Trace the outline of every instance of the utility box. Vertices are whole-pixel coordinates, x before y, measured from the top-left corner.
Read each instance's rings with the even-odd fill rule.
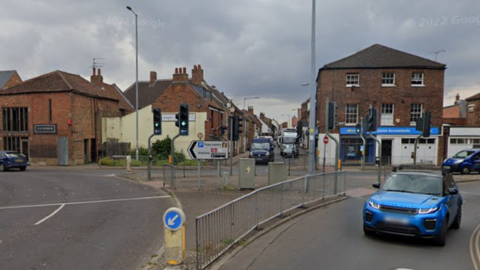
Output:
[[[287,180],[288,171],[287,164],[286,164],[282,162],[270,162],[268,166],[268,184],[271,185],[277,183],[282,182]]]
[[[239,162],[239,180],[238,185],[240,189],[255,189],[255,159],[247,158],[241,158]]]

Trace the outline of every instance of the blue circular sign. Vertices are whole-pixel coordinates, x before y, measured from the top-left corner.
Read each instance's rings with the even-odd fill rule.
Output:
[[[185,216],[182,210],[178,208],[173,207],[171,208],[170,208],[165,212],[163,220],[164,220],[165,227],[171,230],[176,230],[181,229],[185,221]]]

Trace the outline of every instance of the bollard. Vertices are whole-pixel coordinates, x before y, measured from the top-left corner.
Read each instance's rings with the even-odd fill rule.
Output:
[[[129,155],[127,156],[126,157],[126,164],[127,172],[130,172],[128,173],[132,172],[131,165],[131,156]]]
[[[164,254],[167,266],[164,270],[182,269],[186,269],[184,265],[185,255],[185,224],[184,226],[186,220],[184,212],[181,209],[174,207],[168,209],[165,213],[163,218],[165,231],[165,252]]]

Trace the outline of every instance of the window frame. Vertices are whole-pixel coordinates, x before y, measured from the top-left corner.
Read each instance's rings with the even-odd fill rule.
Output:
[[[381,106],[380,125],[381,126],[393,126],[394,124],[394,112],[395,107],[393,103],[382,103]],[[390,105],[391,113],[389,113],[385,112],[384,107],[388,105]],[[390,115],[391,115],[391,122],[388,122],[388,117],[385,116]]]
[[[392,87],[396,86],[395,83],[395,73],[393,72],[382,72],[382,87]],[[393,82],[391,83],[385,83],[386,80],[390,80]],[[392,77],[390,78],[385,76],[392,75]]]
[[[360,77],[359,73],[347,73],[346,76],[346,87],[354,87],[352,86],[359,87],[360,85]],[[356,84],[354,84],[355,80],[354,81],[353,77],[356,77]]]
[[[422,114],[424,111],[423,104],[421,103],[413,103],[411,104],[410,113],[410,124],[411,126],[415,126],[416,124],[416,120],[419,118],[421,118]],[[419,105],[420,106],[420,110],[419,112],[415,111],[415,112],[413,110],[415,105]],[[414,114],[418,116],[414,117],[413,116],[415,115]]]
[[[411,82],[411,86],[414,87],[423,87],[425,86],[424,81],[425,77],[423,72],[412,72]],[[421,75],[421,80],[417,80],[415,79],[415,75],[416,75],[419,74]],[[416,82],[420,82],[421,83],[416,83]]]
[[[359,112],[358,106],[359,108],[358,104],[346,104],[345,107],[345,125],[354,125],[358,123],[358,110]],[[350,106],[350,109],[354,109],[354,112],[350,112],[349,108]],[[353,121],[353,116],[355,119],[354,123]]]

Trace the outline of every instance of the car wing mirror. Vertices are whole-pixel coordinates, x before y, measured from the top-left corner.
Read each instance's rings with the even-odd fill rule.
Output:
[[[454,195],[458,194],[458,190],[454,188],[449,188],[448,192],[450,195]]]
[[[374,183],[373,182],[372,187],[375,188],[379,189],[380,187],[380,183]]]

